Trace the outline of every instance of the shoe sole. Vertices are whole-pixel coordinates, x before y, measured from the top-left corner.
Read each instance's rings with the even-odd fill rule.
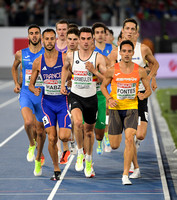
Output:
[[[41,176],[42,174],[42,168],[40,173],[36,173],[34,169],[34,176]]]
[[[27,160],[28,162],[32,162],[35,161],[35,157],[34,155],[32,159],[30,159],[28,158],[28,154],[27,156]]]

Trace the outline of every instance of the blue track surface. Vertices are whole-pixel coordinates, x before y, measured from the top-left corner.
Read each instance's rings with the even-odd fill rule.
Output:
[[[133,185],[127,186],[122,185],[121,179],[123,170],[123,160],[124,138],[122,141],[120,148],[110,153],[105,153],[101,156],[96,155],[96,144],[95,142],[93,156],[94,168],[96,175],[94,178],[86,179],[83,172],[76,172],[74,168],[76,160],[76,155],[73,159],[64,177],[59,186],[54,182],[49,180],[53,173],[53,165],[47,149],[48,144],[47,139],[43,151],[47,162],[43,168],[43,174],[40,178],[33,175],[34,163],[27,163],[26,156],[29,143],[24,129],[6,143],[2,144],[3,141],[19,129],[23,124],[23,120],[19,108],[18,100],[3,107],[3,103],[10,99],[14,98],[17,94],[13,94],[13,83],[9,86],[4,88],[0,88],[0,158],[0,199],[5,200],[29,200],[33,199],[37,200],[50,199],[49,197],[54,187],[57,188],[53,198],[55,200],[59,199],[66,200],[70,199],[74,200],[87,199],[96,200],[103,199],[101,200],[121,199],[132,200],[136,199],[159,200],[164,200],[164,194],[154,143],[152,136],[151,123],[149,123],[147,137],[141,144],[138,154],[139,165],[141,170],[141,178],[132,180]],[[67,165],[60,165],[62,170]],[[0,82],[1,85],[5,83]]]

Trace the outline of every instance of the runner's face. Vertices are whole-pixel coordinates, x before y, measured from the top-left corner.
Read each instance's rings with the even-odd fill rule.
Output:
[[[57,33],[59,39],[62,40],[66,40],[66,37],[68,29],[67,24],[58,24],[56,29],[56,33]]]
[[[46,50],[51,51],[55,48],[56,38],[55,34],[51,31],[52,32],[45,32],[43,38],[43,43]]]
[[[91,33],[84,32],[83,31],[80,35],[79,41],[80,49],[86,50],[90,49],[93,43],[93,38]]]
[[[129,44],[125,44],[121,47],[123,48],[120,50],[121,59],[126,63],[130,62],[132,59],[132,57],[134,53],[132,46]]]
[[[105,35],[106,35],[104,31],[104,28],[100,27],[96,28],[95,29],[94,37],[96,41],[96,42],[101,43],[105,41]]]
[[[127,22],[122,30],[123,36],[125,40],[129,40],[133,41],[134,39],[134,37],[136,34],[137,33],[136,26],[135,24],[131,22]]]
[[[37,28],[31,28],[28,32],[29,45],[30,43],[33,44],[35,46],[39,43],[41,42],[41,34],[39,29]]]
[[[68,49],[72,50],[76,50],[78,46],[78,41],[79,39],[77,35],[73,34],[68,34],[67,39],[67,45]]]
[[[105,43],[111,43],[112,41],[112,36],[108,30],[106,30],[105,39]]]

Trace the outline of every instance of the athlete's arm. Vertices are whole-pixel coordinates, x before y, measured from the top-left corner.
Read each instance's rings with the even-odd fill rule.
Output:
[[[104,58],[103,55],[102,56],[99,52],[97,55],[96,62],[96,68],[94,67],[92,63],[88,61],[88,62],[85,63],[86,69],[90,71],[89,72],[93,73],[100,81],[102,81],[104,77],[103,75],[106,71],[106,63]]]
[[[114,100],[110,95],[108,92],[107,87],[111,82],[112,79],[114,74],[114,67],[109,68],[106,72],[105,75],[105,76],[101,85],[101,90],[103,94],[108,102],[110,106],[111,107],[115,107],[117,104],[117,100]]]
[[[13,64],[11,72],[12,72],[12,76],[15,84],[14,92],[17,93],[21,92],[20,91],[20,85],[18,81],[18,67],[21,62],[22,58],[22,54],[21,50],[19,51],[17,51],[15,55],[15,59]]]
[[[139,67],[139,75],[145,88],[145,93],[138,92],[138,96],[140,100],[142,100],[150,96],[151,95],[150,80],[149,80],[145,69],[141,67]]]
[[[38,76],[40,70],[41,62],[41,56],[37,58],[36,58],[33,63],[32,70],[31,78],[30,79],[29,90],[35,94],[36,96],[40,96],[39,95],[41,91],[41,88],[40,87],[36,88],[35,87],[36,80]]]
[[[108,56],[109,61],[110,59],[110,64],[111,66],[115,64],[117,59],[118,49],[118,47],[116,47],[116,48],[112,50],[110,54]]]
[[[150,72],[148,76],[148,78],[150,81],[155,74],[156,76],[157,71],[159,67],[159,64],[153,55],[149,47],[143,44],[141,45],[142,55],[144,55],[144,60],[145,58],[148,62],[148,65],[150,69]]]
[[[73,52],[69,52],[69,54],[68,52],[64,60],[64,64],[62,68],[61,81],[61,91],[60,89],[61,94],[67,95],[67,91],[65,85],[66,79],[67,81],[69,67],[72,66],[72,62],[71,62],[73,59]]]

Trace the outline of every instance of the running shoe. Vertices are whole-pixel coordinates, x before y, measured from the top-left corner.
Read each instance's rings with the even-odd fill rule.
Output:
[[[42,172],[41,161],[39,161],[35,160],[35,164],[34,175],[37,176],[41,176],[42,174]]]
[[[134,170],[134,171],[129,177],[133,179],[140,178],[141,177],[140,170],[141,169],[137,168],[135,169]]]
[[[89,178],[96,176],[95,175],[95,173],[92,165],[92,161],[90,161],[90,162],[86,160],[86,165],[84,171],[86,177]]]
[[[141,140],[140,140],[135,137],[135,141],[134,139],[136,148],[138,150],[140,146]]]
[[[96,141],[98,142],[97,153],[98,155],[102,155],[103,153],[103,142],[101,141]]]
[[[64,151],[61,159],[60,160],[60,164],[67,164],[68,160],[70,156],[70,151]]]
[[[123,175],[122,178],[122,184],[125,185],[131,185],[132,183],[129,179],[129,177],[127,175]]]
[[[70,149],[71,155],[76,155],[77,153],[77,147],[74,141],[71,141],[70,144]]]
[[[77,156],[77,161],[75,165],[75,170],[78,171],[82,171],[84,169],[83,162],[84,158],[84,154],[81,154]]]
[[[50,180],[56,181],[60,180],[61,172],[62,171],[54,171],[54,173],[52,177],[51,176]]]
[[[36,146],[34,145],[35,146],[31,146],[29,145],[27,157],[27,161],[29,162],[33,162],[35,159],[35,155],[34,154]]]
[[[108,136],[104,136],[104,138],[105,150],[104,148],[105,152],[111,152],[112,150],[112,148],[111,148]]]
[[[41,165],[42,167],[45,163],[45,157],[43,156],[41,156]]]
[[[132,161],[131,163],[131,167],[130,165],[129,173],[133,173],[134,171],[134,165]]]

